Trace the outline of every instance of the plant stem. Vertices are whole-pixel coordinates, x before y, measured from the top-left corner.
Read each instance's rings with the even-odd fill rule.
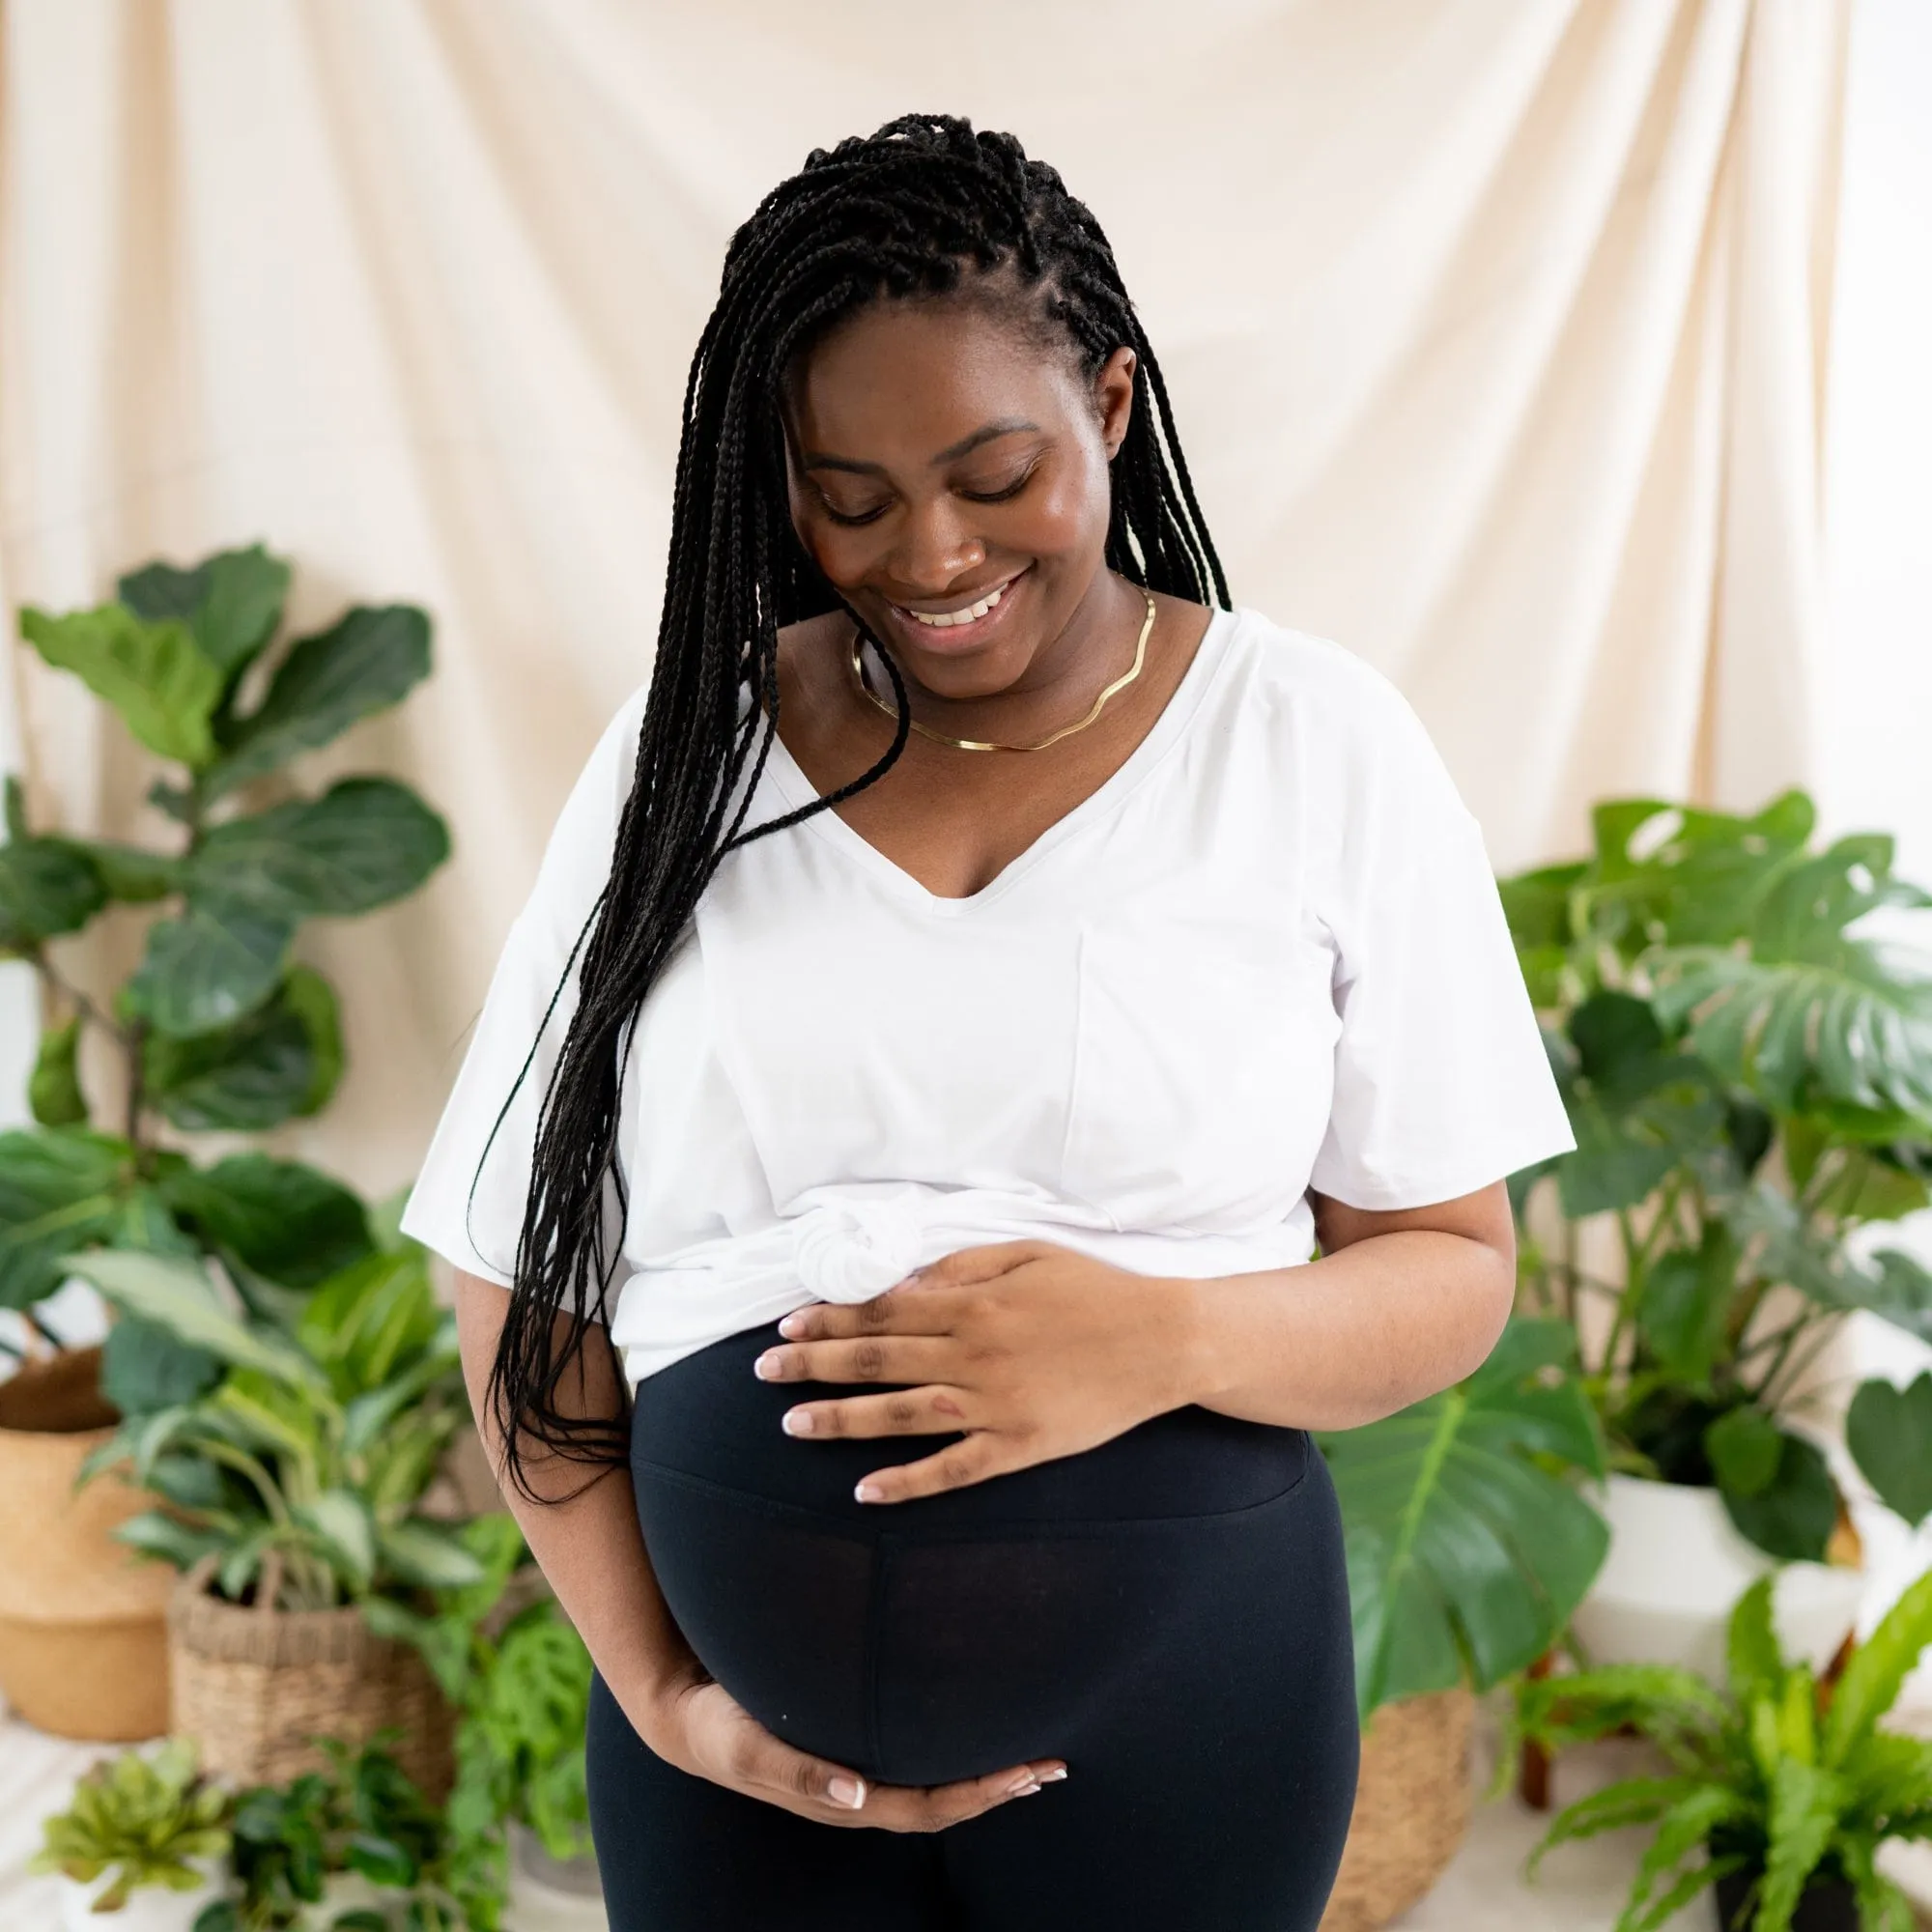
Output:
[[[1835,1336],[1837,1324],[1834,1321],[1822,1323],[1811,1347],[1799,1352],[1790,1363],[1784,1387],[1774,1392],[1772,1385],[1785,1366],[1782,1358],[1772,1370],[1761,1386],[1761,1400],[1774,1409],[1784,1403],[1804,1373],[1827,1348]]]
[[[101,1009],[87,993],[68,980],[54,966],[42,949],[31,955],[32,963],[52,988],[73,1005],[80,1014],[125,1045],[127,1041],[126,1031]]]

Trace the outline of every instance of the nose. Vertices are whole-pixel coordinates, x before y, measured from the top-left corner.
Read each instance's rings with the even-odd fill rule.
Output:
[[[965,525],[957,504],[943,498],[916,508],[902,526],[902,538],[893,561],[894,573],[913,595],[942,596],[962,578],[984,564],[986,553],[983,541]]]

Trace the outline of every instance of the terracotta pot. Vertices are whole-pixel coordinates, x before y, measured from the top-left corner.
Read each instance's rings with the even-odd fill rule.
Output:
[[[101,1741],[137,1741],[168,1729],[165,1606],[174,1577],[164,1566],[138,1558],[108,1532],[157,1500],[109,1475],[75,1489],[82,1463],[111,1434],[118,1417],[99,1393],[99,1350],[88,1348],[27,1363],[0,1386],[0,1691],[24,1720],[56,1736]]]
[[[1359,1778],[1350,1828],[1334,1888],[1319,1932],[1376,1932],[1430,1890],[1452,1861],[1466,1832],[1472,1802],[1469,1751],[1475,1700],[1465,1689],[1405,1700],[1375,1711],[1363,1738]]]
[[[1611,1544],[1604,1565],[1572,1625],[1593,1662],[1664,1662],[1690,1669],[1715,1682],[1722,1680],[1728,1617],[1739,1596],[1757,1577],[1776,1571],[1775,1622],[1788,1655],[1806,1660],[1817,1672],[1825,1668],[1854,1625],[1865,1579],[1862,1570],[1804,1562],[1779,1563],[1739,1535],[1714,1488],[1668,1484],[1615,1474],[1594,1498],[1610,1527]]]

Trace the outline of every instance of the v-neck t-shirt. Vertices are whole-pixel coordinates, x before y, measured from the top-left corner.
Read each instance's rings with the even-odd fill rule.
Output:
[[[829,809],[728,853],[618,1045],[617,1160],[629,1211],[606,1182],[610,1330],[633,1384],[700,1348],[815,1300],[860,1302],[956,1248],[1018,1239],[1047,1239],[1134,1272],[1203,1279],[1304,1264],[1315,1247],[1311,1191],[1362,1209],[1410,1209],[1466,1194],[1574,1146],[1476,824],[1412,709],[1384,677],[1339,645],[1243,610],[1215,611],[1180,684],[1125,762],[976,894],[933,895]],[[609,724],[568,797],[510,934],[401,1226],[462,1269],[509,1287],[528,1188],[538,1109],[578,995],[572,952],[606,881],[647,695],[640,686]],[[812,804],[815,789],[776,737],[744,819],[749,828]]]

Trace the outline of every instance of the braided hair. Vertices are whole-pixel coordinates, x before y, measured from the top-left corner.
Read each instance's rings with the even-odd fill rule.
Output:
[[[877,781],[900,755],[911,728],[907,691],[890,652],[879,653],[894,688],[898,725],[888,752],[859,778],[802,809],[746,830],[743,819],[777,733],[779,628],[839,605],[789,520],[781,407],[789,372],[835,325],[879,299],[967,297],[1003,305],[1035,341],[1070,348],[1091,379],[1122,345],[1133,349],[1145,396],[1113,461],[1105,564],[1135,583],[1226,609],[1229,591],[1176,436],[1165,384],[1098,222],[1049,165],[1028,157],[1017,139],[950,116],[913,115],[810,154],[803,169],[772,189],[728,243],[719,298],[694,354],[686,387],[663,614],[631,789],[621,812],[610,874],[562,972],[582,952],[580,995],[541,1107],[511,1299],[487,1388],[510,1478],[530,1496],[522,1443],[588,1466],[621,1464],[628,1451],[625,1418],[571,1414],[557,1397],[582,1350],[586,1320],[604,1323],[614,1255],[606,1219],[606,1182],[627,1207],[615,1144],[630,1021],[658,978],[720,862],[734,846],[782,829]]]

